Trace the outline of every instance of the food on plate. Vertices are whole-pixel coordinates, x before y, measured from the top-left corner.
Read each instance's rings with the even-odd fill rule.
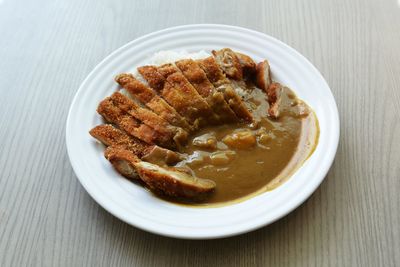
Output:
[[[243,76],[243,71],[242,66],[238,57],[235,52],[228,48],[224,48],[222,49],[217,51],[213,50],[212,53],[214,56],[219,66],[226,75],[226,76],[235,80],[242,80]]]
[[[197,204],[213,204],[241,200],[272,189],[280,185],[290,177],[312,153],[317,144],[319,131],[317,118],[309,106],[296,96],[292,90],[272,79],[269,62],[265,59],[257,64],[250,56],[226,47],[197,58],[179,58],[138,67],[136,73],[120,73],[114,78],[121,88],[100,102],[97,111],[107,123],[96,126],[90,130],[89,134],[106,146],[104,155],[118,173],[127,178],[137,180],[156,195],[173,202]]]
[[[111,163],[117,171],[128,178],[134,178],[139,177],[153,191],[170,196],[183,197],[189,199],[196,200],[203,199],[205,195],[213,191],[216,183],[211,180],[197,178],[191,175],[186,172],[173,167],[164,167],[148,162],[140,160],[134,152],[123,148],[113,147],[108,147],[107,150],[106,157]]]
[[[207,77],[217,90],[223,94],[225,100],[236,115],[240,120],[248,121],[252,121],[252,117],[251,113],[247,108],[241,98],[232,86],[231,82],[225,75],[214,57],[209,57],[207,58],[198,60],[199,64],[204,71],[206,73]]]
[[[267,91],[272,82],[270,66],[269,67],[269,62],[266,60],[265,60],[257,64],[256,71],[256,84],[257,86],[265,91]]]
[[[141,82],[134,78],[133,74],[121,74],[116,76],[115,81],[124,88],[138,101],[143,105],[145,105],[151,110],[169,123],[174,126],[180,127],[185,130],[189,132],[193,129],[188,122],[172,107],[161,97],[158,95],[150,88]]]

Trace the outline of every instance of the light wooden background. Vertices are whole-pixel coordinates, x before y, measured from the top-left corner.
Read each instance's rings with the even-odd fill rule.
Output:
[[[248,1],[219,0],[215,1],[152,1],[12,0],[0,0],[0,266],[400,266],[400,5],[397,0],[315,1],[306,0]],[[76,179],[67,156],[65,142],[65,122],[70,103],[81,82],[100,60],[117,48],[129,41],[144,34],[167,27],[191,23],[219,23],[243,26],[270,34],[294,47],[312,61],[325,77],[336,98],[341,118],[341,138],[335,162],[324,183],[301,207],[276,223],[253,232],[232,238],[204,241],[177,240],[147,233],[130,226],[113,217],[93,201]]]

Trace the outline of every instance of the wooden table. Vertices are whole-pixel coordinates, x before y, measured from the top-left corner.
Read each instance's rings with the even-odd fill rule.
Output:
[[[229,0],[207,1],[100,1],[0,0],[0,262],[1,266],[400,266],[400,17],[400,4],[396,0],[316,1],[303,0],[295,1],[235,1]],[[68,108],[79,85],[96,64],[115,49],[141,35],[167,27],[191,23],[219,23],[243,26],[272,35],[292,46],[312,61],[327,80],[337,101],[341,120],[341,138],[335,162],[323,184],[301,207],[276,223],[253,232],[232,238],[204,241],[177,240],[147,233],[125,224],[107,212],[92,200],[75,177],[67,156],[65,142],[65,125]]]

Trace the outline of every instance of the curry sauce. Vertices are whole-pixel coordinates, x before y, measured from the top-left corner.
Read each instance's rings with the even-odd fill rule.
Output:
[[[319,132],[317,119],[313,111],[288,88],[284,87],[282,91],[280,107],[280,115],[278,119],[271,119],[267,112],[269,105],[262,90],[253,86],[246,86],[245,101],[254,116],[254,122],[250,124],[240,123],[206,127],[192,136],[184,150],[186,158],[175,166],[187,169],[196,177],[213,180],[217,185],[215,191],[203,204],[216,204],[242,200],[259,193],[275,188],[288,179],[312,153],[318,141]]]

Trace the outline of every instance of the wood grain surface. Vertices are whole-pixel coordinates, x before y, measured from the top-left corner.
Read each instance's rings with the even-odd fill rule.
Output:
[[[307,0],[251,1],[218,0],[214,1],[148,1],[14,0],[0,0],[0,266],[400,266],[400,10],[398,0],[312,1]],[[335,95],[341,119],[341,138],[335,162],[323,184],[303,205],[286,217],[271,225],[250,233],[231,238],[203,241],[178,240],[149,234],[126,224],[111,215],[93,201],[77,180],[68,159],[65,143],[65,125],[68,108],[79,85],[96,64],[118,47],[139,36],[162,28],[191,23],[219,23],[243,26],[272,35],[292,46],[308,58],[323,74]]]

